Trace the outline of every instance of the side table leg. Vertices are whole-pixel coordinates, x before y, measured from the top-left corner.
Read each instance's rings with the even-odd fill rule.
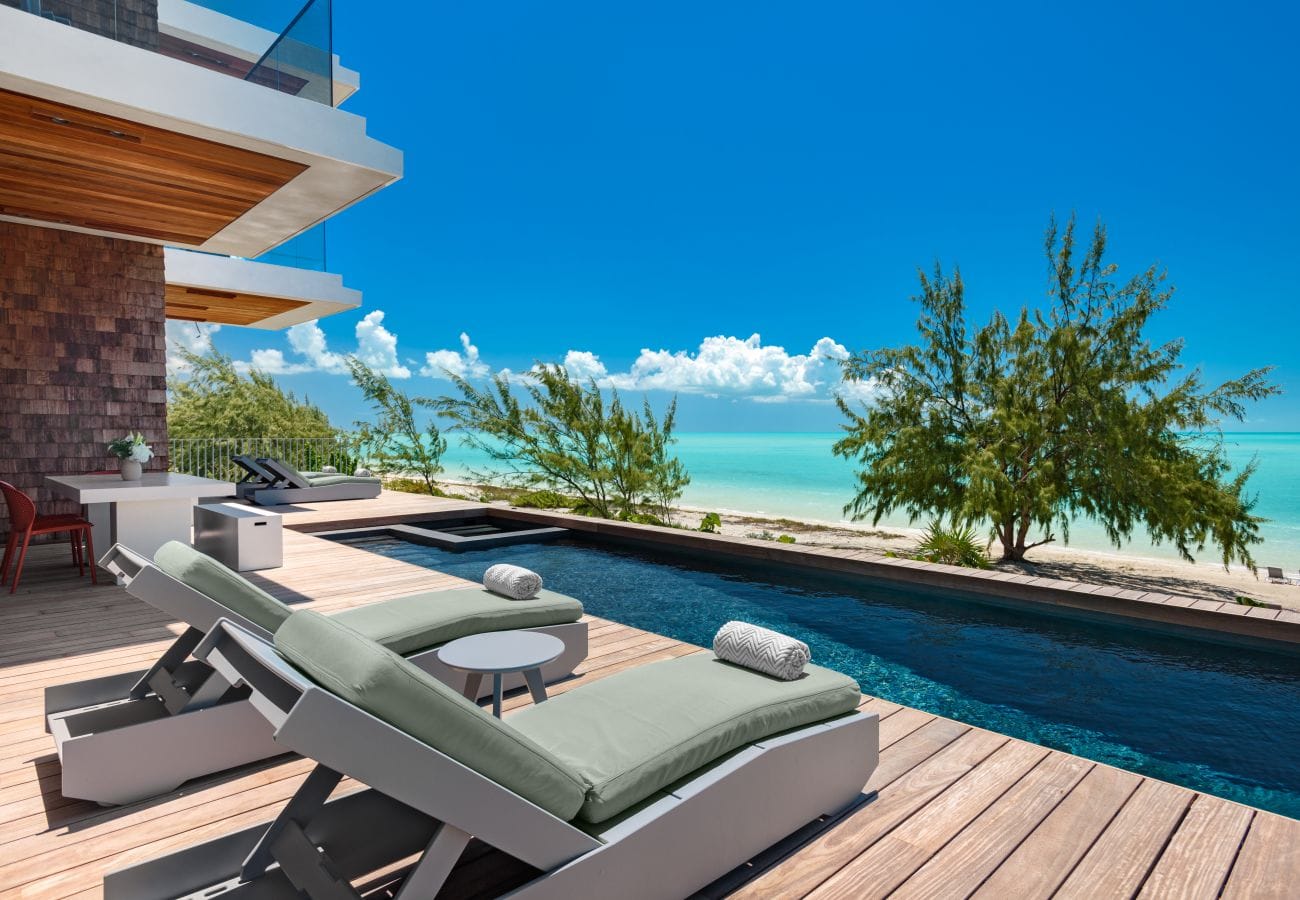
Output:
[[[493,673],[493,698],[492,703],[493,715],[498,718],[501,718],[502,694],[502,673]]]
[[[547,696],[545,686],[539,668],[525,670],[523,674],[526,682],[535,704],[539,704],[547,700]]]
[[[469,673],[466,678],[466,682],[462,691],[463,695],[472,702],[477,702],[483,674],[479,673]]]

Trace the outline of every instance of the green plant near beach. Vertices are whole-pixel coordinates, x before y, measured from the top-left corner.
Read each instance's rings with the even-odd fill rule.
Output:
[[[1269,606],[1269,604],[1244,595],[1238,595],[1235,599],[1236,603],[1243,606],[1264,608]]]
[[[248,438],[315,437],[333,437],[341,434],[330,422],[325,412],[306,399],[298,400],[293,393],[281,389],[271,376],[256,369],[242,373],[231,358],[214,350],[200,354],[181,348],[179,373],[168,378],[168,431],[171,438],[224,438],[235,436]]]
[[[777,542],[788,544],[793,544],[797,542],[797,540],[793,535],[787,534],[781,534],[776,539]]]
[[[918,344],[856,353],[843,364],[844,379],[871,387],[868,405],[837,401],[848,422],[834,453],[859,462],[857,493],[844,511],[858,519],[905,511],[913,520],[936,515],[968,525],[987,522],[1005,560],[1020,561],[1033,548],[1068,536],[1071,518],[1090,518],[1102,524],[1110,541],[1119,547],[1143,526],[1156,542],[1171,542],[1189,562],[1210,543],[1217,546],[1225,567],[1234,560],[1255,569],[1250,547],[1260,542],[1254,497],[1245,490],[1255,464],[1231,471],[1219,426],[1224,419],[1243,421],[1247,403],[1278,393],[1265,366],[1208,389],[1199,370],[1183,371],[1181,339],[1155,345],[1147,335],[1150,320],[1167,306],[1173,293],[1154,266],[1121,283],[1115,265],[1105,262],[1106,230],[1099,223],[1081,259],[1076,252],[1073,218],[1061,233],[1053,220],[1046,232],[1050,303],[1044,308],[1024,308],[1012,318],[996,311],[984,327],[967,328],[964,284],[959,272],[920,276]]]
[[[981,544],[973,527],[956,525],[945,527],[939,520],[931,522],[922,536],[914,558],[928,562],[987,569],[990,565],[985,546]]]
[[[434,406],[464,434],[466,443],[488,455],[498,471],[477,474],[485,480],[501,481],[518,488],[542,488],[574,495],[573,512],[609,518],[649,515],[668,520],[674,503],[690,480],[679,460],[670,453],[674,438],[676,401],[671,402],[660,420],[646,401],[640,411],[626,407],[617,391],[609,391],[608,400],[595,381],[578,382],[560,365],[538,364],[519,385],[519,397],[507,376],[501,373],[482,389],[453,373],[447,373],[461,395],[441,397]]]
[[[170,439],[205,441],[204,451],[169,460],[173,467],[181,464],[186,473],[226,479],[238,479],[243,473],[229,460],[233,454],[285,454],[285,439],[290,439],[291,464],[300,469],[318,471],[327,464],[349,473],[359,464],[348,434],[332,425],[325,412],[305,398],[300,400],[291,392],[283,390],[270,375],[256,369],[241,371],[230,357],[213,350],[199,354],[180,347],[178,372],[168,377],[168,430]]]
[[[420,479],[430,495],[440,495],[433,479],[443,471],[440,460],[448,445],[432,419],[421,427],[416,417],[416,408],[433,409],[434,401],[428,398],[411,396],[395,387],[387,377],[353,355],[345,360],[353,380],[374,410],[375,420],[355,422],[357,444],[366,455],[367,463],[382,472],[389,472]]]
[[[574,503],[573,499],[551,490],[542,489],[520,493],[513,500],[513,506],[551,510],[571,507]]]
[[[703,518],[698,528],[699,532],[712,533],[716,533],[720,530],[722,523],[721,518],[717,512],[709,512]]]

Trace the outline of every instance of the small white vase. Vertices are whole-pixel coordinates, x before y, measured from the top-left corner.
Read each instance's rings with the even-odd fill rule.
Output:
[[[122,479],[128,481],[137,481],[141,479],[143,471],[142,463],[136,460],[127,458],[120,461],[120,471]]]

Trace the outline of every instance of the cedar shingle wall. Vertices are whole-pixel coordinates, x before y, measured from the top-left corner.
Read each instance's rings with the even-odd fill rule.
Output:
[[[40,484],[44,474],[77,473],[117,467],[105,448],[107,441],[132,429],[141,430],[159,455],[146,468],[165,471],[167,446],[165,372],[164,262],[161,246],[0,221],[0,479],[10,481],[36,498],[41,512],[74,511],[67,501],[54,502]]]

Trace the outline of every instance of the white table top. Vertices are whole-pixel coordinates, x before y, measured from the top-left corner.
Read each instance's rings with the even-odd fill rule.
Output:
[[[45,476],[44,483],[55,493],[83,504],[180,499],[196,499],[202,497],[221,497],[235,494],[235,483],[169,472],[146,472],[139,481],[125,481],[118,474],[98,475]]]
[[[563,641],[552,635],[524,630],[513,630],[486,633],[468,636],[451,641],[438,650],[438,658],[448,666],[463,671],[481,673],[509,673],[538,668],[558,657],[565,650]]]

